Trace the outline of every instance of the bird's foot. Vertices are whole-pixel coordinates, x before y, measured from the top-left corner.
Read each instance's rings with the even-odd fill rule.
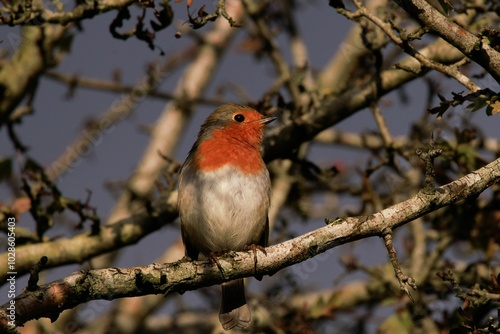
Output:
[[[209,259],[214,263],[216,264],[223,277],[224,277],[224,271],[217,257],[224,255],[228,251],[214,251],[209,254],[208,259]]]
[[[265,248],[262,246],[254,244],[249,245],[245,246],[244,250],[246,251],[250,250],[253,252],[254,258],[254,274],[257,270],[257,250],[259,250],[265,254],[267,257],[267,252]],[[256,274],[255,277],[259,280],[263,279],[262,278],[262,275],[257,276]]]

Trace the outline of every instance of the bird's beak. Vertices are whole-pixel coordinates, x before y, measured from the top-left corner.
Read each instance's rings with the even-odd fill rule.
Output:
[[[265,125],[266,124],[267,124],[277,119],[277,117],[273,116],[269,116],[271,117],[265,117],[259,120],[258,122]]]

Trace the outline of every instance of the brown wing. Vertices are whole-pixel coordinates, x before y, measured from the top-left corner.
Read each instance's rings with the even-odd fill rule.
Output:
[[[269,218],[267,217],[264,230],[258,243],[258,245],[262,247],[266,247],[268,246],[269,232]],[[264,276],[259,274],[254,276],[257,280],[261,281],[263,277]]]
[[[264,230],[258,243],[258,245],[263,246],[261,247],[266,247],[268,246],[269,232],[269,219],[267,216]]]
[[[191,243],[189,238],[181,222],[181,234],[182,238],[185,248],[185,255],[191,259],[194,260],[198,260],[199,254],[199,250]]]

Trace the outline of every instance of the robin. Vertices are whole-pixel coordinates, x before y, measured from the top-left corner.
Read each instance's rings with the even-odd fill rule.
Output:
[[[201,127],[197,139],[181,169],[178,192],[178,203],[182,237],[188,257],[197,261],[200,254],[208,258],[213,258],[215,254],[231,251],[241,251],[252,247],[255,253],[255,247],[261,248],[267,246],[269,230],[268,213],[270,202],[270,176],[260,153],[264,126],[276,117],[265,117],[250,107],[236,104],[225,104],[216,109],[205,121]],[[222,284],[222,298],[219,315],[219,319],[224,329],[229,330],[235,327],[247,328],[251,320],[250,310],[246,303],[243,278]]]

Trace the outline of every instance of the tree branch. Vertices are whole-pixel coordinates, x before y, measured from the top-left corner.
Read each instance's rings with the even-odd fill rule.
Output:
[[[90,300],[101,299],[111,300],[116,298],[140,296],[151,294],[182,292],[216,284],[239,278],[252,276],[256,274],[271,275],[284,268],[308,259],[342,244],[373,236],[382,236],[387,229],[394,229],[411,221],[416,218],[450,204],[479,194],[487,188],[500,180],[500,158],[489,164],[455,181],[440,187],[432,194],[420,192],[411,198],[367,217],[353,217],[332,223],[301,236],[267,248],[267,255],[257,252],[258,263],[257,270],[254,269],[254,255],[251,251],[245,252],[230,252],[219,258],[219,264],[222,268],[223,275],[214,261],[194,262],[183,260],[165,264],[152,264],[147,266],[127,268],[113,268],[76,272],[65,278],[39,287],[37,291],[25,291],[16,298],[16,322],[19,326],[31,319],[37,319],[41,317],[57,318],[60,312]],[[7,327],[7,308],[10,304],[4,304],[0,309],[0,327]]]
[[[24,14],[19,16],[14,10],[7,12],[11,16],[0,16],[0,25],[4,24],[13,25],[25,24],[40,25],[44,23],[48,23],[65,25],[71,22],[81,21],[81,20],[94,17],[95,15],[104,13],[112,10],[126,7],[136,2],[141,2],[136,0],[96,0],[94,1],[85,1],[80,3],[69,12],[59,11],[55,12],[43,7],[43,5],[35,6],[24,12]]]
[[[433,7],[425,0],[393,0],[396,3],[411,15],[419,20],[424,25],[461,51],[465,55],[470,58],[484,68],[500,84],[500,53],[487,44],[482,42],[480,38],[453,22]]]
[[[13,35],[19,40],[19,44],[11,43],[13,48],[17,48],[16,52],[9,61],[5,62],[0,68],[0,124],[8,122],[11,115],[25,96],[33,92],[38,82],[40,75],[48,68],[55,66],[60,61],[60,56],[56,56],[55,51],[68,30],[72,27],[70,26],[63,27],[47,26],[42,27],[24,26],[21,31],[21,35]]]
[[[181,135],[191,116],[193,104],[205,91],[213,78],[220,63],[221,59],[237,30],[232,28],[225,20],[217,20],[211,29],[204,34],[195,56],[178,81],[174,93],[175,99],[167,104],[152,129],[149,142],[141,158],[126,185],[126,191],[123,191],[107,220],[107,224],[112,224],[132,214],[137,210],[142,208],[143,200],[148,198],[162,170],[169,164],[162,155],[170,156],[179,142]],[[243,10],[241,4],[237,3],[231,7],[231,17],[238,22],[243,18]],[[110,255],[93,260],[93,264],[99,267],[106,267],[111,263],[114,255]]]
[[[68,85],[71,90],[77,89],[79,87],[86,88],[91,90],[104,91],[114,93],[132,94],[137,88],[134,86],[109,80],[106,80],[89,77],[81,76],[77,74],[69,74],[53,71],[49,71],[43,76],[56,81]],[[177,99],[174,94],[162,91],[154,90],[148,91],[148,97],[154,98],[167,101]],[[224,103],[228,103],[230,102],[225,102],[220,99],[216,99],[205,97],[199,97],[193,102],[214,106],[218,106]],[[190,56],[183,53],[185,59]]]
[[[98,255],[106,253],[137,242],[146,235],[159,229],[167,224],[172,222],[177,216],[176,201],[176,196],[171,196],[169,200],[163,199],[159,200],[156,211],[152,212],[144,211],[124,219],[113,225],[106,225],[101,227],[99,234],[95,235],[85,234],[81,234],[71,238],[64,238],[53,241],[19,246],[16,249],[16,271],[19,276],[29,272],[33,265],[39,261],[41,256],[48,256],[48,261],[43,268],[51,268],[67,264],[81,263]],[[0,263],[7,263],[7,252],[0,254]],[[7,272],[3,271],[0,274],[0,281],[5,284],[7,276]]]
[[[163,64],[155,64],[146,69],[146,73],[141,79],[138,84],[131,88],[130,92],[117,98],[112,104],[109,109],[97,118],[88,123],[80,134],[50,166],[46,170],[47,175],[51,180],[60,181],[64,174],[71,171],[78,164],[78,160],[81,159],[85,152],[91,150],[100,144],[104,136],[112,131],[115,124],[126,119],[146,97],[156,90],[170,73],[175,68],[191,57],[191,51],[187,50],[167,59]],[[72,77],[70,85],[76,85],[80,83],[78,77]],[[102,82],[99,87],[105,89]],[[63,79],[59,75],[58,79]],[[121,86],[116,83],[116,87]]]
[[[409,71],[393,68],[380,72],[380,86],[372,81],[361,87],[355,87],[338,96],[326,97],[319,108],[309,112],[280,127],[273,128],[265,139],[265,161],[286,157],[287,153],[298,147],[302,143],[312,139],[320,132],[351,116],[369,105],[380,97],[400,87],[404,84],[426,73],[429,69],[423,67],[414,57],[407,57],[399,63],[413,71]],[[429,46],[418,51],[428,58],[444,64],[454,63],[463,58],[463,54],[446,42],[440,39]]]
[[[396,250],[393,244],[392,237],[392,229],[387,229],[383,234],[383,238],[389,257],[391,263],[396,277],[399,283],[400,289],[403,292],[413,301],[413,298],[408,289],[407,284],[415,290],[417,289],[416,283],[413,277],[404,275],[404,274],[397,258]]]
[[[456,79],[460,83],[473,92],[477,91],[481,88],[475,84],[471,79],[461,73],[455,64],[449,66],[438,63],[426,57],[419,52],[405,39],[393,32],[394,27],[389,23],[385,22],[372,13],[358,0],[352,0],[358,9],[356,12],[350,12],[346,10],[340,9],[338,11],[350,19],[356,19],[360,17],[366,17],[379,27],[391,40],[405,52],[415,58],[425,66],[450,76]]]
[[[318,134],[313,140],[317,143],[326,145],[331,144],[340,145],[352,148],[370,150],[379,150],[384,148],[387,146],[384,142],[380,135],[371,133],[359,133],[342,131],[334,129],[327,129]],[[484,149],[493,153],[500,151],[500,140],[495,138],[484,138],[480,144],[480,149]],[[393,137],[392,146],[398,148],[408,146],[410,145],[410,140],[404,136]],[[455,147],[457,144],[455,140],[451,138],[446,140],[450,146]]]
[[[292,72],[272,32],[265,17],[261,12],[262,9],[253,1],[249,0],[243,0],[242,2],[247,12],[256,25],[257,34],[266,42],[266,47],[269,51],[269,56],[275,67],[279,77],[278,82],[284,84],[288,90],[294,102],[299,103],[300,95],[298,88],[294,83],[292,79]]]

